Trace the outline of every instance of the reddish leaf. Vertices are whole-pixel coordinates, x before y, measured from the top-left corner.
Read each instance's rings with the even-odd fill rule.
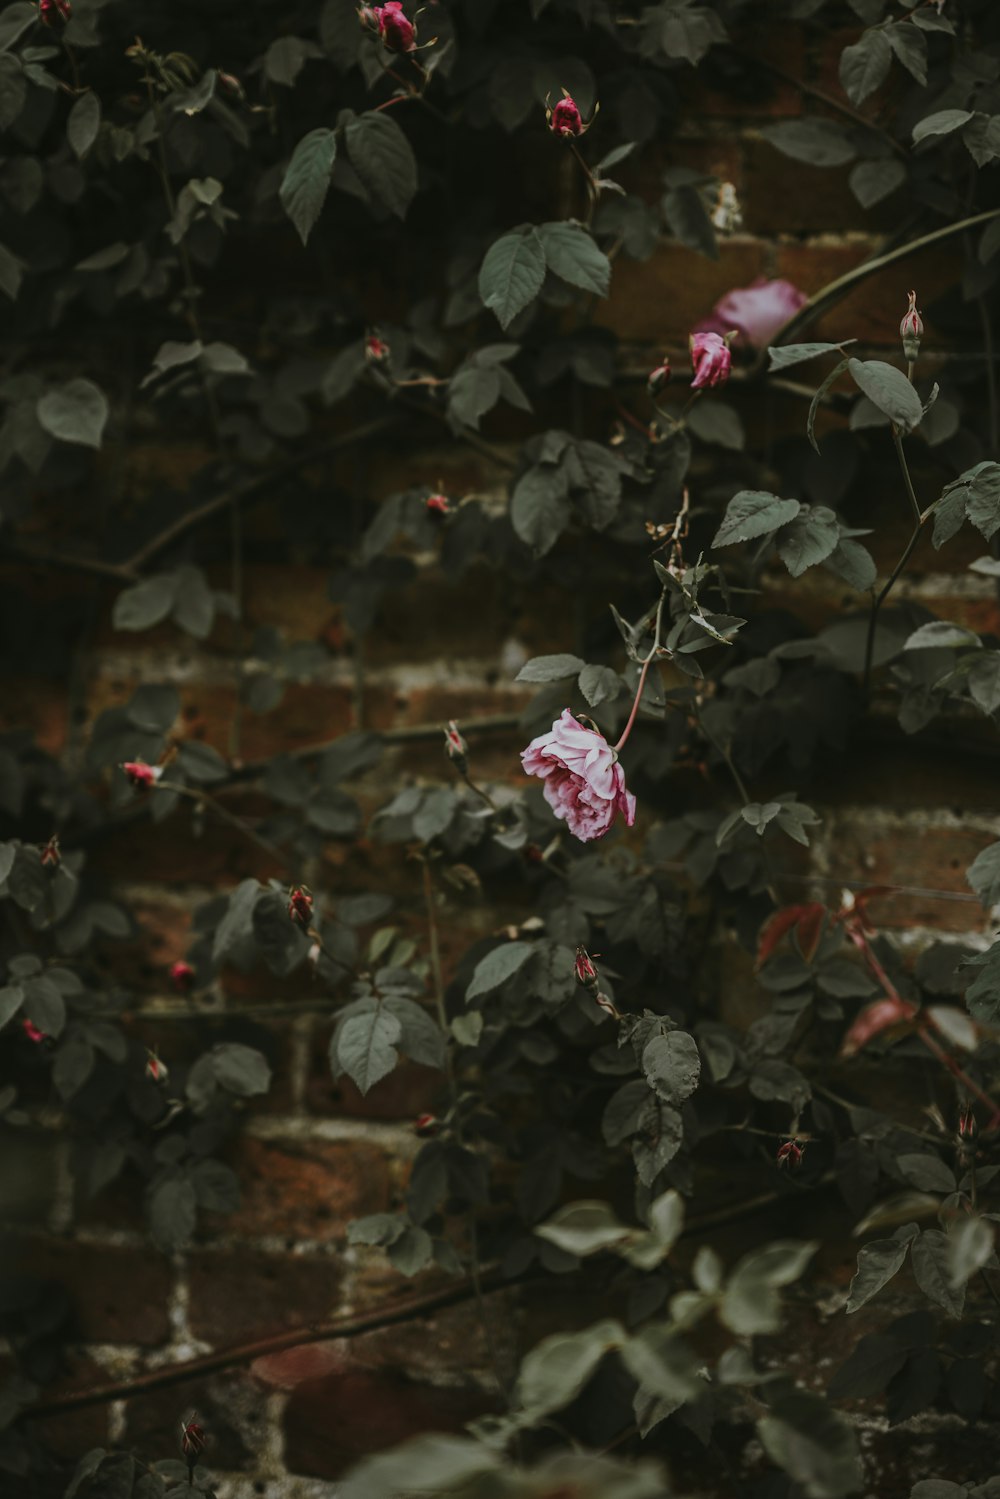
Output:
[[[811,963],[816,953],[822,934],[827,914],[826,907],[817,901],[802,908],[802,914],[796,926],[796,937],[805,961]]]
[[[765,924],[760,933],[756,963],[758,969],[764,964],[784,937],[795,927],[809,907],[802,905],[793,905],[778,910]]]
[[[855,1055],[873,1038],[895,1025],[911,1021],[917,1015],[917,1006],[897,997],[879,999],[862,1009],[856,1017],[845,1036],[840,1053],[841,1057],[847,1058]]]

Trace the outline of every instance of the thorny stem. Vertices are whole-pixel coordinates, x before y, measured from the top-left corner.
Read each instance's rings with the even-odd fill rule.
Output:
[[[667,589],[663,588],[656,612],[653,646],[642,662],[635,696],[631,711],[623,731],[616,744],[612,747],[615,754],[619,752],[627,741],[635,722],[643,693],[650,664],[661,648],[662,617],[667,595]]]
[[[904,569],[918,542],[931,510],[921,512],[915,492],[898,428],[893,426],[893,438],[907,491],[915,516],[915,527],[903,552],[888,579],[878,594],[873,597],[866,640],[862,691],[865,702],[869,699],[875,640],[878,613]]]
[[[598,199],[599,193],[593,173],[587,164],[574,141],[570,138],[568,142],[572,153],[584,174],[587,189],[588,205],[585,221],[586,227],[590,227]]]

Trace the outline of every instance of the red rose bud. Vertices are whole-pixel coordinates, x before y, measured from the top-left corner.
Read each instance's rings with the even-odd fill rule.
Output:
[[[646,387],[649,396],[653,397],[670,382],[671,374],[671,368],[669,362],[665,360],[663,364],[652,371],[647,378]]]
[[[366,336],[365,343],[365,357],[368,362],[374,364],[381,364],[387,362],[390,357],[390,346],[376,334],[371,333]]]
[[[39,17],[43,24],[51,27],[70,20],[72,13],[72,7],[68,0],[39,0]]]
[[[583,947],[579,946],[576,951],[575,964],[575,971],[577,982],[583,986],[592,989],[596,988],[598,983],[598,976],[596,968],[592,959],[588,953]]]
[[[435,493],[428,497],[426,501],[426,510],[433,515],[447,515],[451,510],[451,505],[449,499],[443,494]]]
[[[43,867],[53,870],[57,869],[61,863],[61,852],[57,835],[53,834],[41,850],[40,861]]]
[[[727,339],[714,332],[696,332],[689,337],[689,344],[694,374],[691,384],[692,390],[724,384],[728,380],[731,368],[731,353]]]
[[[314,901],[310,892],[304,887],[297,886],[291,888],[287,907],[289,918],[304,929],[308,929],[312,920]]]
[[[455,721],[449,721],[448,725],[444,732],[446,755],[456,766],[460,774],[465,775],[467,770],[468,760],[468,745],[461,734]]]
[[[974,1111],[971,1104],[967,1104],[960,1112],[958,1124],[958,1135],[964,1140],[972,1140],[978,1133],[978,1125]]]
[[[416,41],[415,28],[403,12],[402,0],[387,0],[386,5],[373,7],[373,13],[376,19],[378,31],[383,45],[390,51],[400,53],[416,50]]]
[[[564,90],[564,97],[551,109],[547,110],[547,121],[549,129],[554,133],[565,138],[580,137],[587,127],[583,123],[579,109],[572,97]]]
[[[125,762],[120,767],[133,787],[139,790],[149,790],[163,774],[162,767],[154,767],[143,761]]]
[[[168,1069],[166,1065],[158,1056],[155,1051],[147,1049],[147,1059],[145,1069],[145,1075],[155,1083],[166,1083],[168,1076]]]
[[[169,971],[170,980],[176,992],[184,994],[189,993],[194,986],[196,976],[194,968],[187,961],[179,960],[172,965]]]
[[[22,1021],[22,1026],[23,1032],[26,1038],[33,1043],[38,1044],[46,1040],[48,1036],[44,1032],[37,1028],[30,1019],[24,1018]]]
[[[911,362],[915,361],[919,353],[920,342],[924,332],[924,325],[920,314],[916,307],[916,291],[908,292],[909,306],[900,323],[900,333],[905,357]]]
[[[181,1450],[184,1457],[192,1462],[204,1451],[207,1440],[205,1431],[195,1417],[181,1423]]]
[[[805,1148],[801,1146],[795,1138],[782,1143],[777,1152],[776,1161],[779,1168],[797,1169],[801,1164]]]
[[[413,1125],[414,1132],[419,1136],[433,1135],[438,1131],[440,1122],[433,1113],[423,1113],[416,1118]]]

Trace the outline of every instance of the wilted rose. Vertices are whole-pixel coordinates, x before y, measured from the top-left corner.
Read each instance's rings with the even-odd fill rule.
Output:
[[[731,354],[727,340],[713,332],[695,332],[690,336],[689,343],[694,374],[691,384],[693,390],[725,384],[729,376],[731,367]]]
[[[589,841],[606,835],[620,811],[629,827],[635,821],[635,797],[625,789],[624,774],[614,752],[600,733],[581,724],[568,709],[564,709],[550,731],[535,738],[520,755],[525,772],[543,779],[545,797],[557,817],[565,820],[570,832],[581,841]]]
[[[781,328],[808,300],[807,295],[787,280],[771,280],[761,277],[749,286],[729,291],[715,305],[710,315],[697,325],[696,332],[713,332],[721,335],[733,329],[748,345],[759,349],[767,347]]]

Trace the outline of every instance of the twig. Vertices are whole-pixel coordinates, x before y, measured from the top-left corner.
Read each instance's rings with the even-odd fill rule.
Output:
[[[864,700],[868,702],[873,661],[876,627],[879,611],[901,575],[920,538],[924,526],[930,515],[930,509],[922,513],[914,489],[898,429],[893,426],[893,438],[909,498],[915,514],[915,527],[900,558],[880,592],[873,598],[866,639],[862,689]]]

